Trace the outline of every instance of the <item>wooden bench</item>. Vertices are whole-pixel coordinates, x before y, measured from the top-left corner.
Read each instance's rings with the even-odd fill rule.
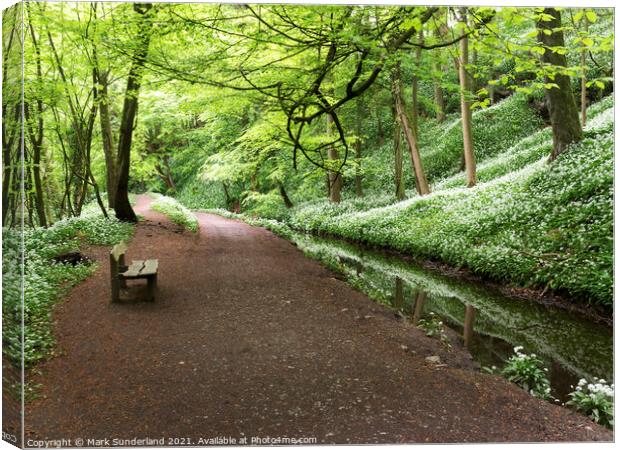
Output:
[[[125,242],[121,242],[112,248],[110,255],[111,287],[112,302],[119,302],[120,290],[121,287],[126,287],[126,280],[131,279],[147,279],[148,300],[154,301],[154,296],[157,283],[157,278],[158,260],[133,260],[130,266],[125,266],[125,254],[127,250],[127,246]]]

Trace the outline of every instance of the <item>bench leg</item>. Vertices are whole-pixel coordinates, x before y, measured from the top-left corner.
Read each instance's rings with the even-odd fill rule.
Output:
[[[154,301],[155,299],[155,291],[157,284],[157,276],[155,275],[153,276],[148,278],[147,281],[148,300],[150,301]]]
[[[118,302],[119,300],[119,282],[117,278],[112,278],[111,287],[111,299],[112,303]]]

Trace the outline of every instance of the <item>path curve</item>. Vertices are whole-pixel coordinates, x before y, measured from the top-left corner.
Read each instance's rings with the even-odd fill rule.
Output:
[[[150,199],[139,195],[136,212],[144,216],[129,247],[128,258],[156,258],[160,259],[157,301],[110,304],[107,248],[93,248],[88,255],[101,263],[96,274],[75,288],[55,312],[58,355],[40,366],[41,372],[33,381],[43,383],[42,398],[26,404],[26,438],[50,439],[69,438],[98,439],[165,438],[164,444],[206,444],[201,439],[221,437],[236,438],[316,438],[318,443],[374,443],[611,440],[613,434],[571,411],[535,399],[503,379],[470,370],[471,362],[463,348],[447,352],[438,340],[432,339],[337,279],[317,262],[306,258],[295,246],[263,229],[210,214],[196,213],[201,228],[197,234],[185,231],[148,207]],[[427,355],[439,355],[450,365],[437,367],[424,362]]]

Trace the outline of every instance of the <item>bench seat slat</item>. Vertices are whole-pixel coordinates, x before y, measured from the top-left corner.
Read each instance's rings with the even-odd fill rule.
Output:
[[[146,260],[145,263],[144,268],[143,268],[141,273],[145,274],[145,275],[158,273],[157,272],[158,268],[158,260],[154,259],[155,260]]]
[[[155,275],[157,272],[158,264],[158,260],[148,260],[144,261],[140,260],[134,260],[129,268],[124,272],[120,274],[123,278],[143,278]]]

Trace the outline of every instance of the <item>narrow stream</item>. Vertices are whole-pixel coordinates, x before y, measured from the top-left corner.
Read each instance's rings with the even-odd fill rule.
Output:
[[[416,324],[421,318],[426,318],[431,312],[440,317],[444,324],[457,332],[475,360],[483,366],[503,367],[504,363],[512,354],[514,346],[523,346],[526,353],[535,353],[545,361],[551,383],[551,394],[562,402],[568,400],[568,394],[581,377],[590,380],[595,377],[613,381],[613,331],[611,327],[593,323],[559,308],[544,306],[537,303],[507,297],[484,284],[448,277],[397,257],[359,247],[342,241],[298,234],[292,239],[306,255],[341,273],[349,284],[360,290],[376,301],[399,311],[404,318]]]

